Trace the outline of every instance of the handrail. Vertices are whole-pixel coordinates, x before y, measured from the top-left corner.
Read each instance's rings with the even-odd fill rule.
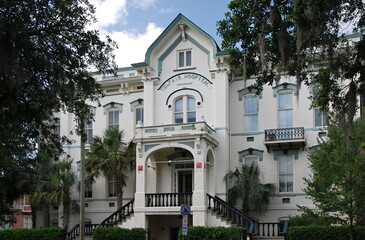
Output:
[[[66,239],[70,240],[74,239],[79,235],[80,225],[81,224],[75,224],[71,229],[67,231],[66,235]]]
[[[224,200],[216,196],[214,196],[214,197],[209,194],[207,194],[209,202],[208,203],[208,209],[212,208],[211,207],[211,201],[209,200],[213,200],[214,205],[214,209],[217,210],[217,208],[220,212],[222,211],[225,215],[226,216],[228,215],[229,219],[233,217],[234,222],[238,220],[238,224],[244,226],[248,226],[249,230],[248,233],[251,234],[254,232],[254,228],[256,221],[252,219],[246,215],[242,212],[233,207],[229,206]],[[241,224],[241,217],[243,221],[244,219],[246,224],[242,222]],[[226,209],[221,210],[220,208],[222,206]],[[237,216],[239,217],[237,220]]]
[[[221,198],[207,194],[208,200],[208,209],[212,208],[211,204],[211,200],[213,200],[213,211],[219,211],[219,214],[223,214],[223,217],[227,217],[231,220],[233,217],[233,223],[236,223],[238,219],[238,225],[244,226],[248,229],[248,233],[252,240],[253,235],[259,236],[263,236],[267,237],[284,235],[285,239],[288,232],[288,221],[284,222],[284,225],[280,225],[282,223],[274,222],[266,223],[262,223],[258,222],[237,209],[231,206]],[[245,221],[243,223],[241,219]],[[282,230],[280,227],[282,226]]]
[[[101,222],[100,225],[102,227],[111,226],[109,225],[114,225],[118,222],[125,218],[125,216],[129,216],[131,214],[129,213],[134,213],[134,207],[133,209],[134,203],[134,199],[133,199],[116,211],[108,217]]]

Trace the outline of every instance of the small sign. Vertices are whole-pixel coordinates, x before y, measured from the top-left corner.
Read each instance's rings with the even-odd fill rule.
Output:
[[[182,218],[182,226],[187,226],[188,224],[188,215],[183,215]]]
[[[183,236],[187,236],[188,231],[188,227],[186,226],[182,226],[182,234]]]
[[[190,206],[188,205],[182,205],[181,208],[181,215],[190,215]]]

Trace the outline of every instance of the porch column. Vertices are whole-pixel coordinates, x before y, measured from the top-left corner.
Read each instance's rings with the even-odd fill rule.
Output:
[[[193,213],[193,226],[207,226],[207,215],[206,194],[206,188],[205,190],[206,182],[206,178],[207,166],[204,157],[205,154],[202,154],[206,151],[202,151],[194,157],[194,182],[193,201],[193,205],[191,209]],[[200,143],[201,139],[196,140]]]
[[[145,164],[145,160],[143,156],[142,147],[142,146],[141,142],[137,142],[136,167],[136,185],[135,202],[134,211],[135,227],[143,228],[147,228],[147,223],[145,213],[145,194],[146,190],[145,177],[146,173]]]

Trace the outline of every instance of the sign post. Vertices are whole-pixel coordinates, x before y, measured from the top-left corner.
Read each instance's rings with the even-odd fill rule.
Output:
[[[187,236],[188,230],[188,215],[190,215],[190,206],[188,205],[182,205],[181,207],[182,223],[182,235],[184,240],[185,238],[186,234]]]

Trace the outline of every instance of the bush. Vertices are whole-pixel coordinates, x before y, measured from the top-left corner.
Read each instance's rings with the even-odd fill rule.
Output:
[[[60,240],[61,238],[61,230],[55,227],[51,227],[53,228],[47,228],[25,229],[18,229],[0,230],[0,240],[31,240]]]
[[[186,237],[185,236],[185,240],[241,240],[244,233],[243,234],[244,229],[241,227],[227,227],[229,228],[221,227],[205,227],[197,226],[195,227],[188,227],[188,233]],[[183,240],[182,232],[180,229],[179,234],[179,240]],[[245,233],[246,235],[246,230]]]
[[[312,239],[321,240],[326,240],[330,239],[339,240],[349,240],[349,226],[321,226],[311,225],[309,226],[290,226],[288,235],[290,240],[314,240]],[[365,239],[365,227],[354,227],[354,240],[361,240]]]
[[[125,229],[117,227],[110,227],[106,228],[101,227],[97,228],[96,228],[93,234],[93,240],[145,240],[146,238],[146,230],[142,229],[143,228]]]

